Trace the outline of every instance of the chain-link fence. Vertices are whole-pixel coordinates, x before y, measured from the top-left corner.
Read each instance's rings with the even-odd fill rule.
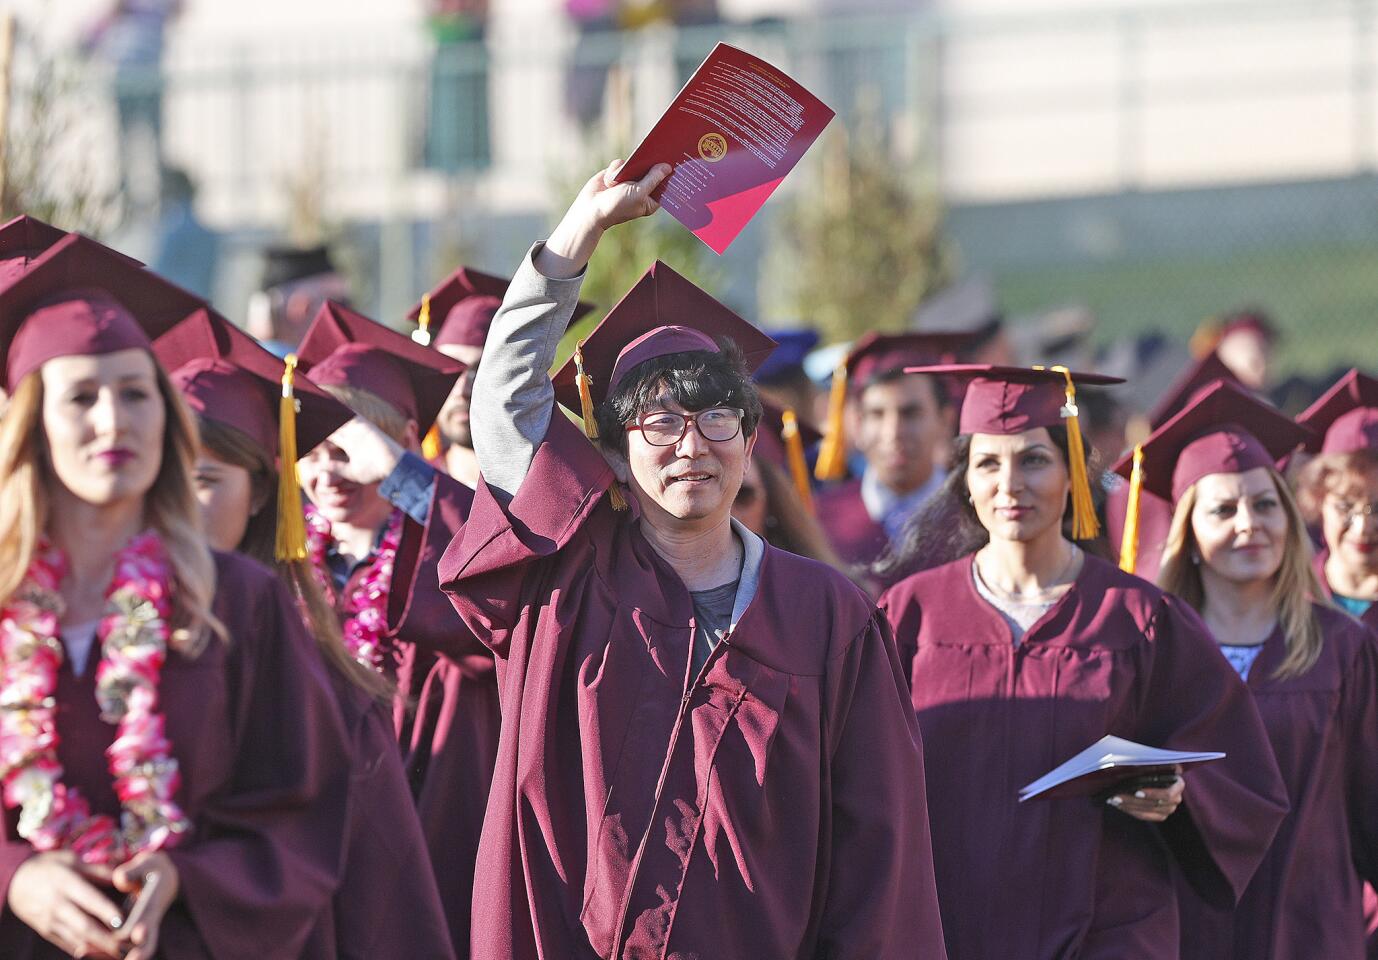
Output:
[[[862,116],[878,119],[894,165],[941,195],[960,270],[989,274],[1013,314],[1080,302],[1097,313],[1102,341],[1154,327],[1184,337],[1204,317],[1244,302],[1264,305],[1284,330],[1280,368],[1316,372],[1339,363],[1378,361],[1369,341],[1378,289],[1378,197],[1373,180],[1378,143],[1376,0],[1100,5],[1063,13],[787,20],[625,32],[553,22],[517,23],[465,41],[431,36],[420,23],[349,35],[314,29],[309,36],[175,37],[159,66],[123,76],[110,106],[88,117],[119,141],[151,127],[164,160],[188,171],[199,188],[197,209],[209,226],[240,240],[225,247],[236,266],[219,288],[231,308],[252,281],[252,245],[289,225],[346,239],[367,307],[393,318],[457,255],[497,270],[514,261],[573,181],[648,128],[688,72],[718,39],[742,45],[791,72],[838,110],[842,126]],[[789,192],[803,189],[821,161],[818,150],[721,264],[726,297],[748,312],[758,305],[765,249],[785,241],[769,223]],[[87,69],[88,94],[106,81],[98,69]]]

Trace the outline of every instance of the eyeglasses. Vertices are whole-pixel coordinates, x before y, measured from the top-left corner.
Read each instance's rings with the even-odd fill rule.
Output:
[[[1370,517],[1378,514],[1378,504],[1371,502],[1354,503],[1346,500],[1326,499],[1323,503],[1347,526],[1359,517]]]
[[[709,408],[689,415],[663,411],[652,411],[641,415],[636,422],[626,426],[627,430],[639,430],[649,445],[661,447],[675,446],[683,439],[692,423],[704,439],[713,442],[723,442],[734,439],[741,430],[744,413],[741,409],[723,406]]]

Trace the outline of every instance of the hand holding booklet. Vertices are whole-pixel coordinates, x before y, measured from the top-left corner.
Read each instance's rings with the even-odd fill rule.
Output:
[[[718,254],[722,254],[832,119],[834,112],[792,79],[763,60],[721,42],[705,60],[617,174],[617,181],[637,180],[658,163],[670,163],[675,169],[653,194],[665,209]]]
[[[1226,754],[1219,752],[1185,752],[1155,748],[1117,737],[1107,735],[1088,748],[1020,790],[1020,803],[1038,797],[1051,798],[1092,796],[1128,779],[1173,773],[1176,768],[1184,768],[1225,758]]]

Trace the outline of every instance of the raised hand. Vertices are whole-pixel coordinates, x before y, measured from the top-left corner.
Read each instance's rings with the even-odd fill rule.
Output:
[[[603,233],[612,226],[655,213],[660,204],[650,195],[672,171],[670,164],[658,164],[639,180],[617,183],[613,179],[622,165],[622,160],[616,160],[587,181],[535,260],[535,265],[542,274],[553,279],[564,279],[577,276],[588,262]]]

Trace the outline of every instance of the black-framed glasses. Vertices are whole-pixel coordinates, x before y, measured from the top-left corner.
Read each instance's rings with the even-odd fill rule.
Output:
[[[663,447],[675,446],[680,443],[692,423],[704,439],[713,442],[724,442],[734,439],[741,431],[744,411],[734,407],[716,406],[691,414],[683,414],[666,411],[653,411],[644,413],[633,423],[626,425],[627,430],[639,430],[650,445]]]

